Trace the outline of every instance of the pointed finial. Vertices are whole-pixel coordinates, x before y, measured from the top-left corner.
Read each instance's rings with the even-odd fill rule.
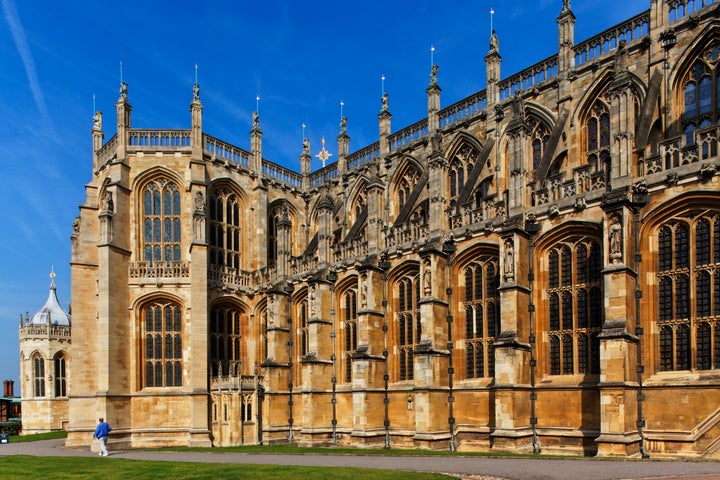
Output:
[[[322,163],[322,166],[324,169],[326,161],[332,156],[325,148],[325,139],[323,135],[322,140],[322,142],[321,140],[322,146],[321,150],[317,155],[316,153],[316,157],[320,159]]]
[[[490,14],[490,27],[491,33],[494,32],[493,23],[493,16],[495,13],[494,9],[495,8],[491,7],[489,12]]]
[[[54,264],[51,268],[51,272],[49,276],[50,276],[51,280],[51,284],[50,288],[53,289],[55,289],[55,285],[54,280],[55,276],[56,276],[54,272]]]
[[[435,49],[434,45],[431,45],[430,50],[430,57],[431,63],[430,61],[431,68],[434,64],[434,53]]]
[[[259,94],[260,93],[256,94],[256,111],[259,115],[259,102],[260,98]]]
[[[195,63],[195,84],[199,83],[198,82],[198,65],[199,64]]]
[[[123,81],[123,63],[121,60],[119,64],[120,72],[120,82],[122,85]]]
[[[384,83],[386,78],[384,74],[382,74],[381,77],[381,94],[384,95],[385,93],[384,87]]]
[[[342,122],[343,117],[343,113],[344,101],[341,100],[340,103],[340,118]]]

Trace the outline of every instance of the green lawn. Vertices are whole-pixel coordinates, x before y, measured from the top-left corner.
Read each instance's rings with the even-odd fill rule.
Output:
[[[44,433],[28,435],[16,435],[10,436],[9,441],[12,443],[18,443],[38,441],[43,440],[47,440],[67,437],[67,431],[55,431],[57,432]]]
[[[148,461],[92,457],[45,457],[41,459],[30,456],[0,456],[0,476],[3,480],[40,478],[69,479],[89,478],[106,480],[110,479],[157,480],[167,478],[175,480],[190,479],[207,480],[228,479],[277,480],[318,480],[327,479],[340,480],[361,478],[368,480],[447,480],[453,477],[438,474],[376,470],[370,469],[259,465],[197,463]]]

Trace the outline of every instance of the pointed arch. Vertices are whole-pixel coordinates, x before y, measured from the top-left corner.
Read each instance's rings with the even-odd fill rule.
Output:
[[[207,195],[208,251],[210,265],[235,271],[243,269],[243,255],[245,240],[243,231],[250,228],[247,212],[249,211],[249,203],[247,195],[236,183],[228,179],[221,179],[210,184]]]
[[[397,215],[393,225],[397,226],[405,223],[423,198],[424,190],[429,177],[427,170],[414,158],[410,156],[405,156],[400,161],[398,167],[392,177],[390,184],[391,204],[396,206],[394,209]]]

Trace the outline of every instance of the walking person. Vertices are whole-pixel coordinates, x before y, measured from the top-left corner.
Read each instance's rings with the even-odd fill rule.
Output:
[[[112,429],[108,423],[107,424],[101,416],[99,422],[93,435],[93,438],[98,440],[101,448],[101,453],[100,451],[99,456],[108,456],[107,445],[107,438],[109,433]]]

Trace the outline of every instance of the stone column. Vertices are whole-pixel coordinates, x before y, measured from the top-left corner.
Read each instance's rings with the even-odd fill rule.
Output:
[[[412,401],[415,412],[415,431],[414,442],[417,447],[448,447],[450,436],[448,429],[448,407],[447,409],[449,352],[446,348],[448,340],[447,319],[449,308],[446,297],[447,279],[445,273],[447,269],[447,256],[442,251],[427,249],[420,252],[422,263],[419,307],[422,326],[422,334],[421,341],[414,353],[414,397]]]
[[[599,456],[620,456],[635,455],[639,453],[640,439],[637,429],[637,389],[634,367],[637,363],[636,347],[637,337],[630,333],[634,331],[636,323],[634,308],[635,302],[634,292],[637,272],[628,266],[632,260],[631,255],[635,248],[633,236],[632,213],[626,201],[626,192],[613,191],[603,203],[603,208],[606,213],[604,224],[604,252],[605,267],[603,271],[604,283],[604,322],[600,336],[600,436],[596,439]]]

